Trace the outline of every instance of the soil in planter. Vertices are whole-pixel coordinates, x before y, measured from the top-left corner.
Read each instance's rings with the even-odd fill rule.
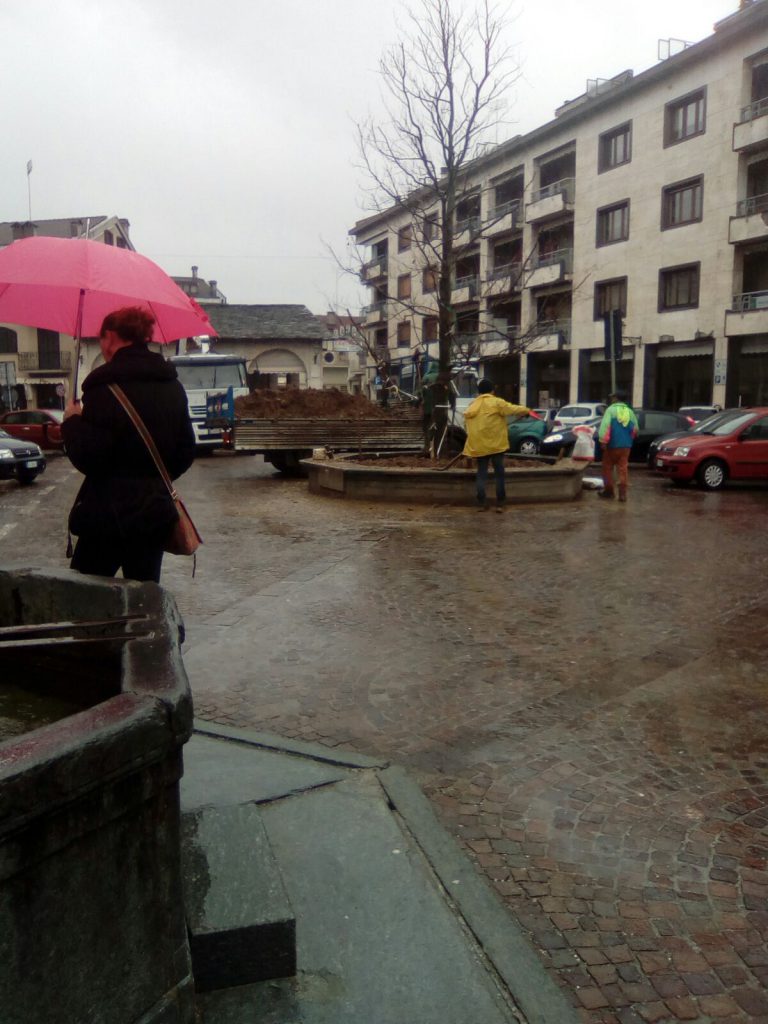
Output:
[[[258,389],[245,396],[235,398],[235,413],[240,418],[279,419],[293,419],[316,418],[353,420],[362,419],[380,419],[396,417],[411,417],[415,415],[413,408],[406,403],[399,403],[386,409],[360,394],[352,394],[335,389],[305,389],[291,388],[281,391],[265,389]]]
[[[360,454],[343,460],[346,465],[353,464],[371,466],[375,465],[384,468],[390,468],[428,470],[446,470],[454,460],[449,457],[432,459],[420,454],[412,454],[392,455]],[[505,465],[509,468],[539,469],[549,467],[549,463],[537,461],[533,459],[520,459],[508,458]],[[476,470],[476,460],[469,458],[463,457],[454,462],[451,468]]]

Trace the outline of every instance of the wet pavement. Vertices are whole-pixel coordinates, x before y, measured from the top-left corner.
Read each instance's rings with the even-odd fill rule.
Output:
[[[302,481],[281,480],[257,458],[218,456],[197,461],[181,486],[205,539],[194,580],[187,560],[168,558],[163,583],[174,592],[188,628],[185,658],[199,717],[384,758],[402,765],[427,793],[442,823],[454,834],[527,932],[542,959],[588,1022],[768,1021],[768,784],[768,708],[765,691],[768,608],[767,487],[739,487],[717,494],[672,489],[637,469],[627,505],[598,501],[593,492],[572,505],[511,508],[502,516],[480,516],[472,510],[345,503],[308,495]],[[62,567],[65,538],[59,528],[79,478],[63,460],[52,460],[46,475],[31,489],[0,483],[0,558],[31,564]]]

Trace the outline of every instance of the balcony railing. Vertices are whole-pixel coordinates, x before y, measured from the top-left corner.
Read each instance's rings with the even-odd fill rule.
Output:
[[[37,352],[18,352],[18,359],[19,370],[30,372],[39,371],[43,372],[48,371],[54,373],[60,372],[69,373],[72,368],[72,353],[68,352],[42,354]]]
[[[534,203],[551,196],[562,194],[567,202],[572,202],[575,191],[575,178],[569,177],[558,181],[543,187],[533,192],[530,203]]]
[[[372,276],[386,276],[388,269],[388,257],[385,255],[372,259],[363,264],[361,276],[363,281],[370,280]]]
[[[531,337],[540,337],[554,335],[559,335],[565,343],[570,342],[571,330],[571,319],[557,319],[537,322],[531,329]]]
[[[756,196],[750,197],[738,201],[736,217],[745,217],[768,210],[768,194],[764,194]]]
[[[540,254],[536,257],[535,264],[536,268],[551,266],[561,262],[565,273],[571,272],[572,268],[573,248],[562,248],[552,252]]]
[[[389,304],[387,300],[382,300],[363,307],[361,311],[361,316],[369,319],[375,316],[380,316],[382,318],[386,318]]]
[[[495,281],[510,278],[513,285],[518,284],[522,269],[522,265],[519,261],[514,263],[503,264],[493,268],[488,274],[487,281]]]
[[[481,222],[481,217],[478,215],[461,218],[457,218],[455,222],[455,232],[457,235],[467,231],[473,234],[480,232]]]
[[[768,96],[755,101],[748,105],[741,108],[739,123],[744,123],[768,114]]]
[[[486,223],[492,223],[500,220],[511,213],[514,220],[520,206],[520,200],[510,200],[491,209],[486,219]]]
[[[456,278],[453,284],[453,290],[468,289],[471,296],[476,295],[479,289],[479,277],[476,275],[469,275]]]
[[[734,295],[731,310],[733,312],[743,312],[760,309],[768,309],[768,291],[758,291]]]

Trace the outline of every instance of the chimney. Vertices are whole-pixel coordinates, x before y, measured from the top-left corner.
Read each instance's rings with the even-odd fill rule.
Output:
[[[200,269],[196,266],[194,264],[191,268],[193,281],[194,280],[196,280],[198,276],[198,269]]]
[[[212,278],[209,282],[209,286],[211,294],[215,296],[217,289],[217,281]]]

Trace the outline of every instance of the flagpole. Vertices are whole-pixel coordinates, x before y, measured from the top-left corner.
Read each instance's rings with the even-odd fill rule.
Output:
[[[31,174],[33,167],[32,159],[27,161],[27,164],[28,197],[28,205],[29,221],[32,221],[31,192]]]

